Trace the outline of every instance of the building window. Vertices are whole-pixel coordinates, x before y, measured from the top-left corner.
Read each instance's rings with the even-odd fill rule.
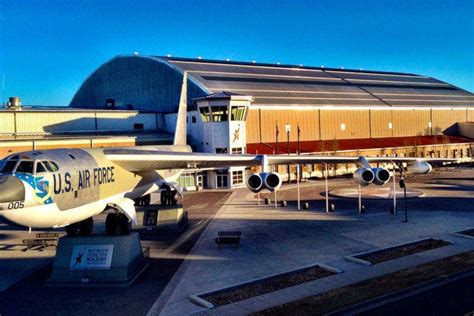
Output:
[[[345,123],[341,123],[340,126],[341,131],[345,131],[346,130],[346,126]]]
[[[179,186],[184,188],[187,187],[193,187],[195,186],[195,182],[194,175],[193,173],[185,172],[186,173],[182,173],[182,175],[178,178],[178,182]]]
[[[192,123],[196,123],[196,121],[197,121],[195,116],[192,116]]]
[[[221,154],[227,154],[228,152],[227,148],[216,148],[215,151],[216,149],[216,153]]]
[[[245,107],[243,106],[232,106],[231,109],[231,120],[234,121],[244,121],[245,119],[245,112],[246,114]]]
[[[243,152],[243,148],[239,147],[240,148],[232,148],[232,154],[242,154]]]
[[[211,107],[212,115],[212,121],[214,122],[218,122],[227,121],[228,119],[228,107],[226,106],[213,106],[215,107]]]
[[[198,110],[200,110],[201,116],[203,122],[206,122],[210,121],[210,115],[209,108],[207,107],[202,107]]]
[[[232,181],[233,185],[238,184],[243,184],[243,171],[233,171],[232,174]]]
[[[216,187],[219,188],[228,188],[228,172],[226,171],[216,171]]]

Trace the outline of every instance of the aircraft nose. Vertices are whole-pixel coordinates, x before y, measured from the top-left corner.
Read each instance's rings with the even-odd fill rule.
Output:
[[[0,176],[0,203],[5,203],[17,201],[24,201],[25,197],[25,189],[22,181],[12,176]]]

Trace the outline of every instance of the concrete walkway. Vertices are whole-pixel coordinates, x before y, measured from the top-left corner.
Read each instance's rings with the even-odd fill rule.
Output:
[[[359,215],[353,210],[339,210],[335,213],[327,214],[320,211],[298,211],[291,207],[275,209],[271,206],[257,206],[250,193],[245,189],[234,192],[224,207],[220,209],[167,287],[150,311],[149,315],[180,315],[197,313],[214,314],[246,314],[289,302],[336,288],[452,255],[469,250],[474,250],[474,240],[455,236],[450,233],[474,227],[474,217],[468,207],[463,211],[450,212],[441,210],[424,211],[410,211],[410,223],[401,223],[402,215],[392,216],[385,212],[376,212]],[[188,298],[192,295],[202,294],[272,275],[294,270],[319,263],[341,269],[343,273],[263,295],[209,310],[194,303]],[[431,237],[452,241],[452,245],[432,250],[370,266],[365,266],[345,260],[344,257],[353,254]],[[221,230],[239,230],[243,232],[241,247],[236,250],[231,247],[224,247],[220,251],[213,240]]]

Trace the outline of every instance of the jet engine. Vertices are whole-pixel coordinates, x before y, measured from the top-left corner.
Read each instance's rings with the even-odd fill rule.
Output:
[[[353,174],[353,178],[355,182],[363,186],[366,186],[373,182],[375,178],[374,172],[369,168],[358,168]]]
[[[260,191],[265,188],[272,192],[280,188],[282,183],[281,178],[279,174],[274,172],[268,173],[261,173],[259,174],[255,173],[251,175],[247,178],[247,186],[251,191],[256,193]]]
[[[251,191],[255,193],[259,192],[260,191],[264,188],[264,185],[263,180],[260,174],[256,173],[252,173],[247,179],[247,186],[249,189]]]
[[[269,172],[271,173],[261,174],[264,181],[264,184],[267,189],[272,192],[279,189],[281,186],[282,182],[281,178],[279,174],[275,172]]]
[[[390,173],[387,169],[383,168],[372,168],[372,171],[374,175],[374,178],[373,183],[377,185],[383,185],[389,181],[391,177]]]
[[[422,162],[416,161],[415,163],[409,164],[408,163],[407,170],[409,172],[415,174],[427,174],[431,172],[432,170],[432,165],[426,162]]]

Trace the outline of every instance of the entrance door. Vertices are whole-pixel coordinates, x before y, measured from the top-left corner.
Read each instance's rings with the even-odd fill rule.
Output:
[[[215,187],[220,188],[228,188],[228,172],[226,171],[217,171],[216,174],[217,181],[216,182],[217,186]]]

